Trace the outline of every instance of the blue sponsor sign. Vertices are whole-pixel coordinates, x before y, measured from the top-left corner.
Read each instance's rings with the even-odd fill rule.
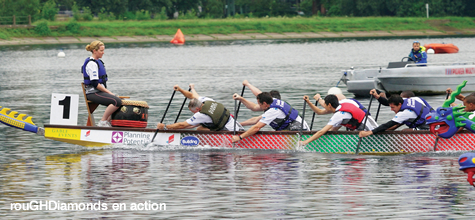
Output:
[[[180,141],[181,145],[188,146],[195,146],[199,144],[199,139],[196,137],[192,136],[189,136],[182,138],[181,143]]]

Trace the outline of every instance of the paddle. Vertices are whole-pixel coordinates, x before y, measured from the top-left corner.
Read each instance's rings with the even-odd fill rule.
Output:
[[[375,121],[376,123],[379,115],[381,105],[380,101],[378,107],[377,112],[375,117]],[[379,91],[377,88],[376,91],[379,95],[381,93],[378,93]]]
[[[163,116],[160,122],[161,123],[163,123],[165,117],[171,103],[176,92],[176,90],[174,90],[171,97],[169,102],[167,106]],[[153,137],[151,142],[153,142],[155,138],[158,133],[159,129],[157,129]]]
[[[187,99],[186,95],[185,98],[179,111],[174,123],[177,123],[178,120],[184,106],[187,100]],[[188,91],[191,91],[191,89],[190,87]]]
[[[368,109],[365,115],[365,118],[363,129],[366,127],[366,123],[368,118],[368,113],[370,112],[370,108],[372,103],[373,97],[373,96],[372,94],[370,100],[369,104]],[[360,153],[359,152],[359,150],[361,143],[362,139],[360,136],[358,143],[355,153],[356,154]]]
[[[376,122],[378,118],[381,105],[381,103],[379,103],[377,111],[375,118],[375,120]]]
[[[300,131],[300,136],[299,141],[301,141],[303,132],[303,128],[305,121],[304,121],[306,106],[306,100],[304,100],[304,104],[303,108],[302,119]]]
[[[313,112],[312,120],[311,121],[310,130],[312,130],[315,116],[316,114],[316,112]],[[318,101],[316,101],[315,104],[316,107],[318,105]]]
[[[237,110],[236,107],[237,100],[235,100],[234,107],[234,124],[233,135],[236,135],[236,129],[238,114],[240,108],[241,102],[240,100],[238,105],[237,103]],[[242,98],[245,90],[245,86],[243,86],[241,94],[241,96]],[[235,143],[233,143],[233,148],[235,145]]]
[[[438,143],[439,137],[437,132],[436,135],[436,139],[434,145],[433,150],[435,153],[437,149],[436,148],[436,147]],[[447,93],[446,98],[447,101],[448,97],[449,99],[450,93]]]
[[[236,135],[236,127],[238,115],[239,110],[240,108],[241,102],[240,100],[238,105],[237,106],[237,110],[236,107],[237,100],[235,100],[234,111],[234,135]],[[241,96],[242,98],[245,90],[245,86],[243,86],[241,94]]]

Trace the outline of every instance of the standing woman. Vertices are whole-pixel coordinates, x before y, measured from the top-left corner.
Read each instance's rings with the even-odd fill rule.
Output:
[[[87,58],[84,63],[81,70],[83,74],[84,80],[87,99],[95,103],[107,106],[104,114],[101,120],[96,126],[103,127],[111,127],[110,121],[110,117],[122,104],[121,99],[107,89],[107,76],[104,64],[101,59],[104,54],[105,46],[103,42],[99,41],[94,41],[86,46],[86,50],[92,53],[91,57]]]

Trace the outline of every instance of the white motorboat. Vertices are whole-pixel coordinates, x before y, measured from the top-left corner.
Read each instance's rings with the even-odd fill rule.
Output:
[[[399,62],[390,62],[387,68],[361,69],[356,69],[352,68],[343,71],[343,75],[341,79],[347,86],[347,90],[357,96],[368,96],[370,90],[376,88],[391,93],[398,93],[401,91],[410,90],[419,95],[432,95],[445,93],[447,88],[454,88],[464,80],[468,80],[467,92],[471,92],[475,91],[475,62],[443,63],[436,63],[416,64],[411,61],[403,61]]]

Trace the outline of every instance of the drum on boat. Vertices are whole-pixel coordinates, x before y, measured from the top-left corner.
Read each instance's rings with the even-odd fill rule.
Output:
[[[112,114],[111,119],[111,125],[118,127],[132,127],[143,128],[147,127],[148,111],[149,106],[148,106],[147,102],[143,101],[122,100],[122,106],[116,111]]]

